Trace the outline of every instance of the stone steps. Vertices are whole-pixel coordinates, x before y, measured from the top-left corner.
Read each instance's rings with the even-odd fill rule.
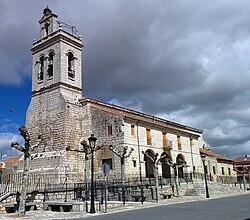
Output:
[[[208,186],[209,194],[214,195],[220,194],[224,194],[236,192],[243,192],[243,189],[241,189],[232,185],[215,182],[208,182]],[[204,195],[205,193],[205,183],[201,181],[199,181],[194,182],[194,190],[200,195]]]

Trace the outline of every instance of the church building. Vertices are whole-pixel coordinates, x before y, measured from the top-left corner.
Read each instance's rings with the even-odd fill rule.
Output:
[[[53,175],[68,175],[72,181],[78,182],[84,180],[85,164],[85,154],[81,152],[83,148],[82,141],[88,142],[89,135],[94,134],[97,139],[96,145],[103,147],[94,153],[94,169],[96,178],[102,178],[101,167],[103,163],[108,163],[110,167],[110,178],[120,178],[120,158],[110,150],[110,146],[118,152],[125,147],[129,150],[133,149],[131,155],[125,159],[125,176],[129,178],[135,178],[140,175],[144,178],[154,177],[152,161],[147,158],[144,153],[151,155],[163,155],[174,164],[182,164],[186,166],[180,166],[177,173],[181,179],[186,173],[202,172],[199,148],[203,146],[205,142],[202,137],[202,130],[126,108],[90,98],[85,97],[82,85],[84,78],[82,72],[82,52],[84,47],[81,36],[76,36],[73,28],[69,31],[65,29],[64,23],[57,20],[58,16],[48,8],[44,9],[42,17],[39,22],[40,26],[40,39],[34,40],[32,48],[32,86],[31,101],[26,114],[26,126],[31,137],[32,144],[35,144],[39,135],[43,137],[41,145],[32,152],[33,158],[30,163],[30,173]],[[173,173],[173,169],[163,161],[158,164],[159,175],[163,178],[169,178]],[[22,160],[20,160],[19,169],[21,171]]]

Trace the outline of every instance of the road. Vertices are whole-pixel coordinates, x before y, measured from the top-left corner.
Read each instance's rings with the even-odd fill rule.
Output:
[[[208,199],[204,201],[200,201],[183,203],[168,205],[157,206],[149,208],[139,209],[108,214],[100,215],[89,215],[84,217],[84,219],[93,220],[250,220],[250,194],[230,197],[226,197],[217,199]]]

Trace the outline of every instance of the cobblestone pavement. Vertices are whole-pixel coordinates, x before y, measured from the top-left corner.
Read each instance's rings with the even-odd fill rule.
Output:
[[[21,217],[16,213],[12,213],[0,214],[0,219],[7,220],[23,219],[26,220],[45,220],[66,219],[81,218],[94,215],[99,215],[106,214],[102,212],[98,212],[94,214],[90,214],[85,212],[55,212],[49,211],[37,210],[35,211],[28,211],[25,216]],[[108,213],[129,210],[139,208],[144,208],[156,206],[161,205],[165,205],[179,203],[197,201],[205,200],[207,199],[202,196],[188,196],[184,197],[173,197],[169,199],[160,200],[159,203],[148,202],[144,202],[143,206],[142,204],[138,202],[130,203],[130,205],[125,205],[125,207],[116,208],[110,209],[108,209]],[[213,196],[209,199],[213,199],[222,197],[239,195],[246,194],[250,194],[250,190],[245,192],[237,193],[233,193],[226,195],[219,195]]]

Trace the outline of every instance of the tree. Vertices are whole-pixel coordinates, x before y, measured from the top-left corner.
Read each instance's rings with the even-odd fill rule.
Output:
[[[115,150],[111,144],[109,147],[109,148],[112,152],[120,158],[121,168],[121,175],[122,191],[122,196],[123,204],[125,204],[125,199],[126,201],[125,194],[125,179],[124,181],[125,173],[125,158],[128,158],[130,156],[134,149],[132,147],[128,152],[128,146],[125,146],[123,149],[122,153]]]
[[[155,182],[156,199],[156,202],[160,201],[159,200],[159,184],[158,177],[159,173],[158,168],[159,161],[163,160],[168,156],[165,154],[161,155],[158,159],[158,153],[156,153],[153,155],[149,154],[146,150],[146,152],[142,151],[143,154],[150,159],[153,163],[153,167]]]
[[[177,163],[173,163],[172,160],[171,160],[168,158],[167,157],[164,161],[166,164],[173,168],[174,172],[174,180],[176,191],[176,196],[179,197],[179,189],[178,184],[179,186],[178,175],[178,169],[179,167],[183,167],[186,166],[186,162],[184,161]]]
[[[26,197],[27,197],[28,181],[29,163],[30,159],[32,159],[30,152],[31,151],[32,151],[39,146],[42,140],[41,136],[39,134],[38,139],[38,140],[36,144],[32,146],[30,146],[30,136],[25,126],[21,125],[22,126],[19,126],[20,135],[24,138],[25,143],[24,146],[20,146],[18,142],[13,142],[11,143],[11,147],[13,147],[20,151],[24,153],[24,158],[23,163],[24,163],[22,180],[22,184],[20,200],[19,207],[19,215],[21,216],[25,215]]]

